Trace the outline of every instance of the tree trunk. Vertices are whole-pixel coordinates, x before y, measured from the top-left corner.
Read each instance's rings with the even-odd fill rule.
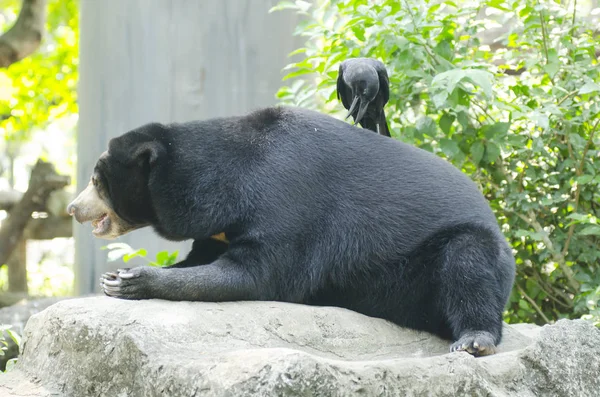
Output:
[[[14,25],[5,33],[0,38],[0,67],[7,67],[36,51],[40,44],[44,33],[46,13],[46,0],[23,0],[21,11]]]
[[[70,177],[58,175],[51,164],[38,160],[32,171],[28,189],[20,201],[10,210],[8,218],[3,222],[0,231],[0,265],[7,263],[8,259],[15,248],[21,240],[26,226],[31,218],[31,214],[35,211],[43,211],[47,200],[50,194],[54,191],[66,187],[70,182]]]
[[[8,261],[8,292],[21,292],[27,294],[28,292],[26,261],[26,251],[27,243],[25,239],[21,239],[17,246],[13,251]]]

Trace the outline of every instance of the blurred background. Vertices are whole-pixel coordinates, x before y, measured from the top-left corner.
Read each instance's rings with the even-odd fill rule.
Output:
[[[17,304],[29,309],[20,317],[0,312],[0,323],[21,324],[30,313],[59,298],[97,293],[99,274],[123,265],[158,264],[186,255],[191,243],[173,244],[160,239],[150,230],[140,230],[119,239],[114,246],[92,237],[90,225],[75,224],[65,212],[66,204],[86,185],[98,155],[106,150],[109,139],[149,121],[182,121],[243,113],[262,106],[284,104],[314,108],[341,118],[346,113],[336,97],[335,84],[339,62],[350,57],[369,56],[383,60],[390,76],[390,101],[386,108],[393,137],[431,151],[450,161],[474,179],[488,198],[517,257],[518,276],[504,319],[509,322],[549,323],[561,318],[585,318],[600,324],[600,223],[600,67],[599,0],[545,1],[489,0],[485,1],[343,0],[285,1],[263,0],[0,0],[0,301],[1,308]]]

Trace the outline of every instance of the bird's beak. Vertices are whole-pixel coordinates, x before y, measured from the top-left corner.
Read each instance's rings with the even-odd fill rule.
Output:
[[[356,105],[359,99],[359,97],[357,96],[355,96],[352,103],[348,113],[345,118],[346,119],[354,112]]]
[[[369,101],[365,100],[361,100],[358,113],[355,119],[355,126],[361,120],[365,113],[369,104]]]

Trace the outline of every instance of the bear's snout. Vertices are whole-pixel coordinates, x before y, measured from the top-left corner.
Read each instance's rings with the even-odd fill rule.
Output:
[[[73,216],[77,210],[77,208],[74,203],[75,202],[71,202],[67,207],[66,212],[71,216]]]
[[[89,183],[87,187],[67,206],[67,212],[70,216],[74,216],[78,223],[83,223],[95,220],[103,216],[108,212],[108,208],[104,202],[101,199],[92,183]]]
[[[75,200],[67,206],[67,212],[69,215],[74,217],[78,223],[82,223],[93,220],[95,218],[89,214],[89,211],[81,210],[76,203],[76,200]]]

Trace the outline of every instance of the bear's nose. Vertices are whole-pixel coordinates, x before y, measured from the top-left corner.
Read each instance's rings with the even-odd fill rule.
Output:
[[[71,216],[73,216],[77,210],[77,208],[74,203],[70,203],[67,207],[67,213]]]

